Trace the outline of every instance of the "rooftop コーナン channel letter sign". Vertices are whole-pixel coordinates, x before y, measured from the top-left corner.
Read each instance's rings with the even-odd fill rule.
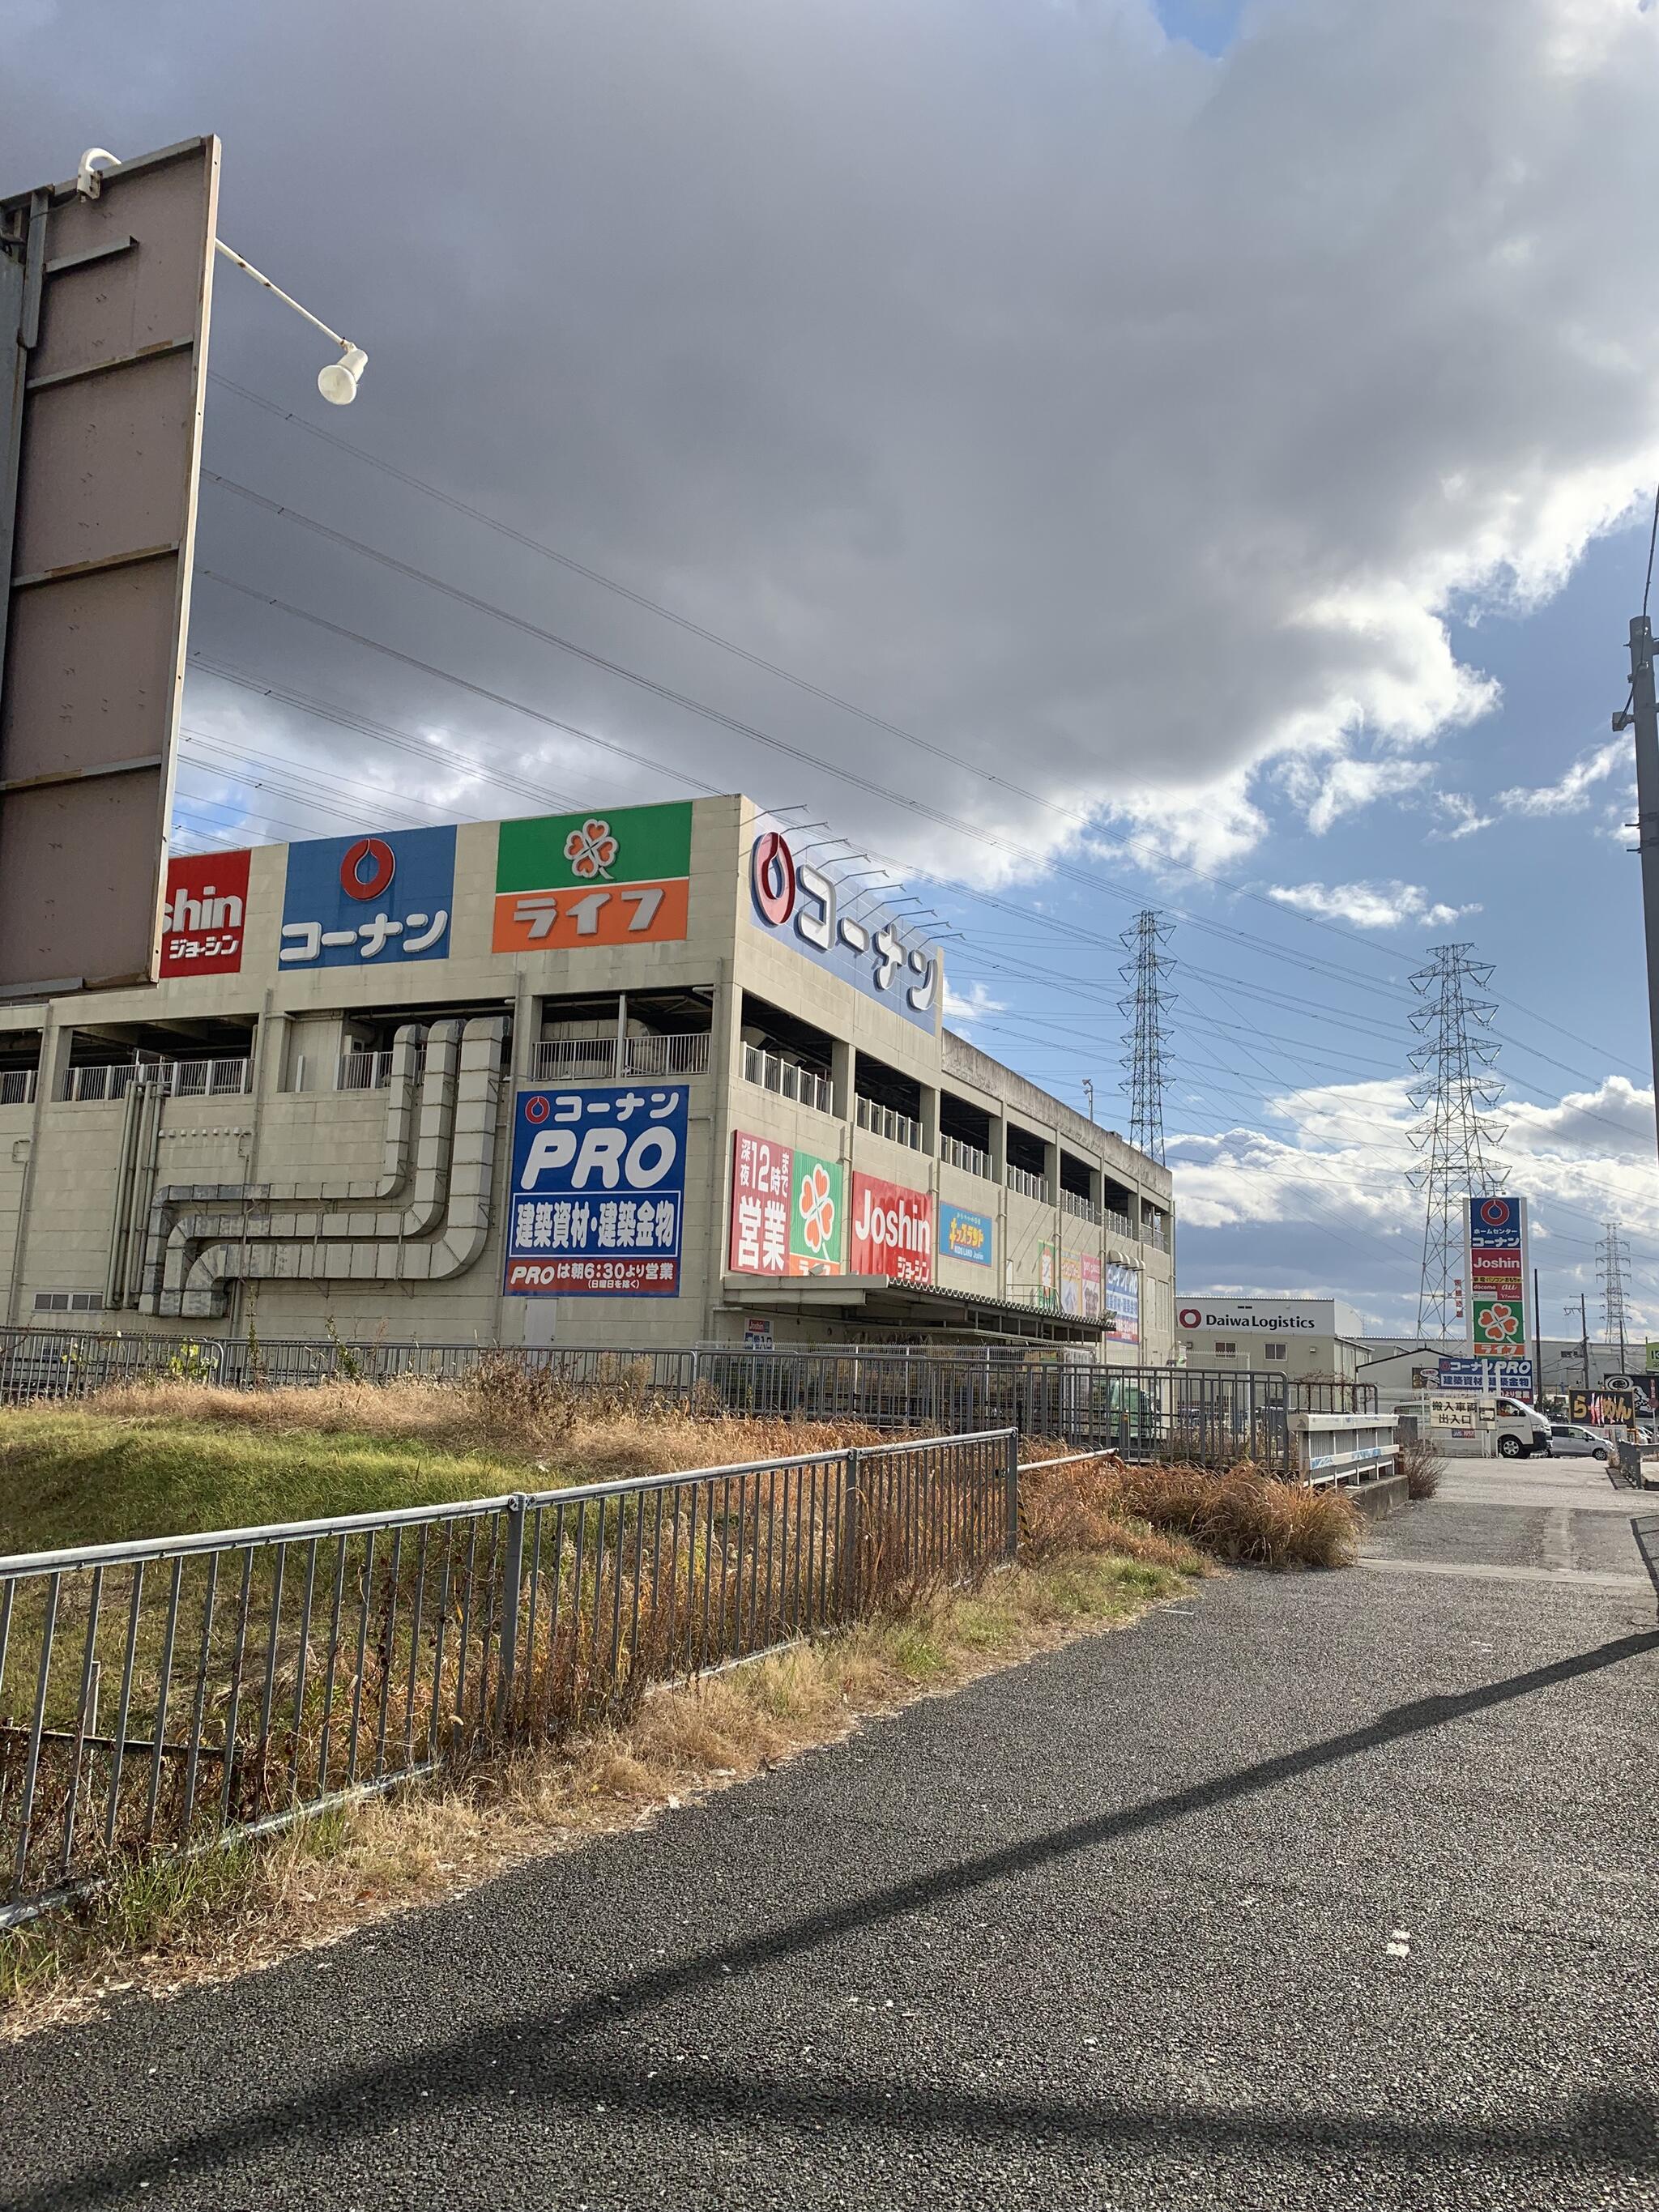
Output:
[[[684,940],[688,929],[692,805],[685,801],[501,823],[499,829],[492,947],[495,952],[549,951]]]
[[[73,180],[0,198],[0,992],[148,981],[155,978],[191,592],[220,161],[218,140],[203,137],[119,164],[85,196]]]

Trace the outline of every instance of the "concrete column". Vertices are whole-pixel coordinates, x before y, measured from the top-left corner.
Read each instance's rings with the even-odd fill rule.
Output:
[[[836,1115],[846,1123],[854,1120],[854,1047],[849,1043],[835,1038],[831,1050],[832,1104]]]

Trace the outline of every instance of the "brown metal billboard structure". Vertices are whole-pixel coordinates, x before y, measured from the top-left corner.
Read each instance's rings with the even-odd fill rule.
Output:
[[[0,997],[155,979],[188,621],[219,176],[220,143],[210,136],[123,163],[96,181],[48,186],[0,200]]]

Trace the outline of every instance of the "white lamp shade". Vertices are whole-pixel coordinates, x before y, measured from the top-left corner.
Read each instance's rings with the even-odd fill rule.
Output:
[[[317,381],[320,395],[331,404],[340,406],[349,405],[356,398],[361,377],[367,362],[367,355],[362,348],[349,346],[338,361],[327,365],[319,372]]]

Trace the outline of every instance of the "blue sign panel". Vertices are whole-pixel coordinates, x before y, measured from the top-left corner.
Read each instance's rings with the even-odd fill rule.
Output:
[[[990,1217],[941,1202],[939,1211],[938,1258],[962,1261],[990,1267],[994,1263],[994,1220]]]
[[[937,1033],[944,990],[942,952],[872,901],[867,884],[839,884],[830,873],[796,856],[781,832],[767,830],[757,835],[750,855],[750,915],[757,926],[919,1028]]]
[[[1437,1386],[1444,1391],[1465,1391],[1531,1398],[1534,1383],[1534,1364],[1530,1359],[1491,1360],[1442,1356],[1437,1364]]]
[[[504,1289],[514,1296],[676,1295],[679,1285],[689,1096],[684,1085],[656,1088],[643,1085],[520,1090],[516,1101]]]
[[[278,959],[283,969],[399,963],[412,959],[444,957],[450,951],[449,927],[453,904],[455,829],[447,825],[372,836],[309,841],[289,846],[283,913]]]
[[[1522,1246],[1522,1200],[1513,1197],[1485,1196],[1468,1200],[1471,1247],[1476,1250],[1521,1250]]]

